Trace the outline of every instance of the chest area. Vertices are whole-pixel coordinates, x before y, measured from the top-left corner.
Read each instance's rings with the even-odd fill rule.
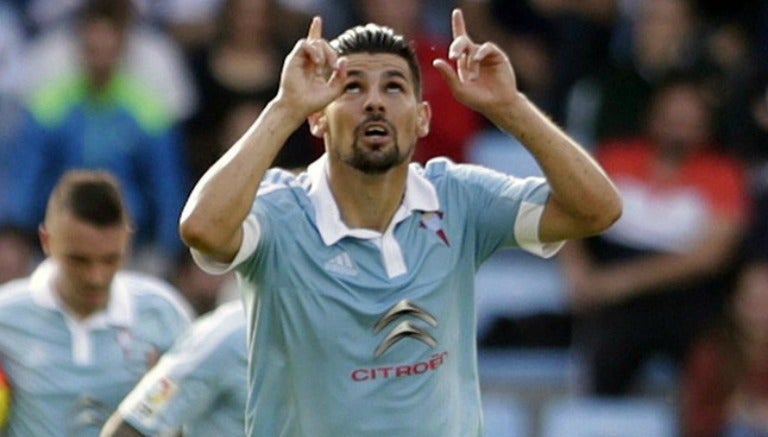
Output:
[[[59,393],[75,395],[91,390],[95,393],[112,391],[112,386],[136,381],[158,358],[159,350],[144,333],[127,328],[111,326],[93,327],[68,324],[60,315],[51,314],[41,319],[41,323],[21,324],[4,331],[8,334],[0,341],[3,364],[16,390],[32,394]]]

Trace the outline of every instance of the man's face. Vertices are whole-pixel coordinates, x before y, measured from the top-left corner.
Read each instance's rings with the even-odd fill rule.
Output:
[[[405,60],[395,54],[376,54],[361,53],[348,55],[348,75],[343,94],[326,108],[319,124],[323,133],[330,158],[340,161],[366,173],[381,174],[396,166],[409,162],[418,139],[428,133],[430,111],[426,102],[420,102],[415,93],[412,75]]]
[[[130,231],[128,227],[121,224],[104,227],[98,227],[78,219],[70,213],[66,212],[46,222],[46,227],[40,229],[40,236],[46,254],[56,261],[58,267],[53,285],[63,303],[78,316],[85,317],[106,307],[109,299],[109,290],[113,277],[124,261],[129,247]]]
[[[710,132],[710,122],[708,109],[703,98],[695,88],[688,86],[679,86],[663,92],[655,103],[652,108],[650,123],[651,132],[656,142],[670,152],[678,154],[685,154],[708,141]]]
[[[81,30],[81,38],[83,62],[90,78],[99,84],[108,80],[118,67],[122,58],[125,34],[108,20],[96,20],[84,24]]]

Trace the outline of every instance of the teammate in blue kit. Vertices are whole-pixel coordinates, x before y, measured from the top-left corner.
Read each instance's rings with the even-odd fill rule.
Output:
[[[235,436],[243,434],[247,391],[246,380],[247,357],[246,344],[246,325],[242,302],[232,301],[223,304],[214,311],[198,318],[139,384],[125,399],[103,430],[102,436],[117,437],[166,435],[181,431],[185,437]]]
[[[190,196],[181,219],[180,232],[200,265],[212,273],[235,269],[243,288],[248,324],[249,365],[246,428],[247,436],[481,436],[482,422],[475,339],[474,273],[487,256],[504,247],[517,247],[545,257],[553,255],[566,239],[596,234],[610,226],[621,215],[621,200],[613,185],[594,161],[517,90],[513,68],[505,54],[494,43],[476,44],[468,36],[460,9],[451,16],[454,36],[447,59],[434,62],[458,100],[476,110],[521,141],[540,164],[547,178],[521,179],[482,168],[435,158],[424,167],[409,162],[418,140],[429,133],[430,107],[421,97],[422,82],[414,53],[403,37],[375,24],[353,27],[329,43],[321,37],[321,18],[313,18],[307,37],[298,41],[284,63],[279,92],[240,140],[201,178]],[[313,134],[324,139],[326,153],[298,177],[279,169],[267,170],[286,138],[307,119]]]
[[[119,270],[129,252],[131,224],[116,180],[106,172],[73,170],[65,173],[51,194],[39,234],[47,259],[27,278],[13,280],[0,287],[0,365],[7,375],[11,389],[10,414],[5,435],[9,437],[50,436],[96,437],[105,421],[125,396],[189,324],[191,309],[170,285],[144,274]]]

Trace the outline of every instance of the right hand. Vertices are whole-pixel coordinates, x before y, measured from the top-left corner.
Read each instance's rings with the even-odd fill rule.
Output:
[[[346,72],[346,59],[340,58],[327,41],[322,38],[322,23],[321,18],[316,16],[312,19],[307,37],[299,40],[286,58],[282,69],[278,99],[286,103],[297,114],[305,118],[311,114],[322,109],[342,94]]]
[[[456,8],[452,14],[452,22],[453,40],[449,48],[449,59],[455,61],[455,70],[447,60],[438,58],[432,64],[440,71],[455,98],[467,106],[481,113],[492,121],[496,118],[496,114],[508,112],[509,104],[520,100],[514,70],[507,55],[495,44],[490,42],[479,44],[472,41],[467,31],[462,11]]]

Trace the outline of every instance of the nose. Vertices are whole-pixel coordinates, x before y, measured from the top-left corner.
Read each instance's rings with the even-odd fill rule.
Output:
[[[385,107],[381,92],[376,88],[371,88],[367,93],[367,97],[365,103],[365,111],[368,113],[381,113],[385,112]]]
[[[114,270],[108,265],[104,263],[95,262],[89,265],[85,273],[88,283],[92,286],[101,288],[105,287],[110,283]]]

